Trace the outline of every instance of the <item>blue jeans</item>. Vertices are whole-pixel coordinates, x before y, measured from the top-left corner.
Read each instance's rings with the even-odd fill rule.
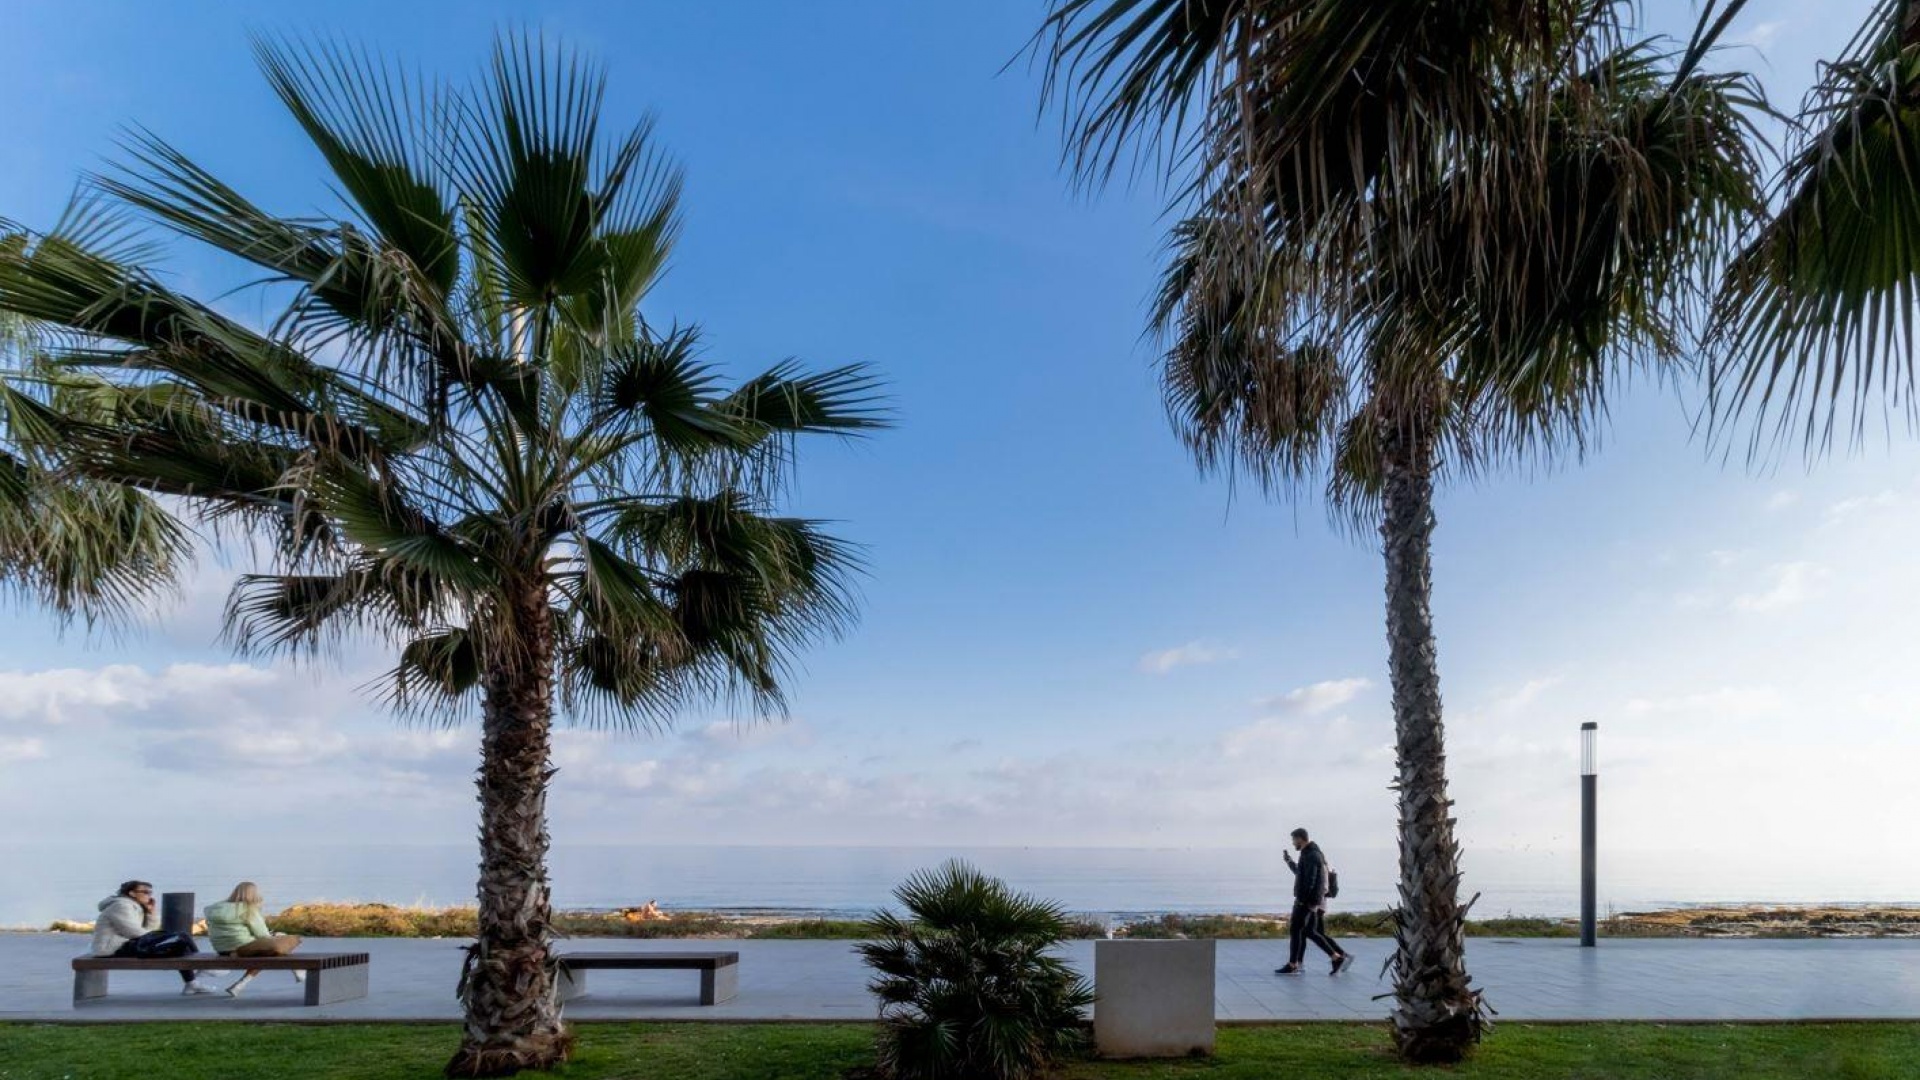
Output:
[[[154,931],[128,941],[111,955],[117,957],[147,959],[169,959],[198,953],[197,946],[190,935],[160,931]],[[179,970],[183,982],[190,982],[194,974],[188,970]]]

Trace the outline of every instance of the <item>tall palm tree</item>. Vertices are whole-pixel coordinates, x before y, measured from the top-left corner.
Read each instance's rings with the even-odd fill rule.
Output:
[[[1878,399],[1916,421],[1915,296],[1920,287],[1920,4],[1912,0],[1878,0],[1841,58],[1824,66],[1790,131],[1785,167],[1777,178],[1768,217],[1750,234],[1728,272],[1721,292],[1712,368],[1714,412],[1721,422],[1750,418],[1755,453],[1771,441],[1801,441],[1813,453],[1830,448],[1835,439],[1863,436]],[[1717,10],[1728,21],[1745,6],[1745,0],[1733,0]]]
[[[387,691],[396,708],[447,719],[477,711],[481,728],[479,930],[460,979],[467,1020],[449,1075],[498,1075],[562,1062],[571,1044],[555,994],[547,866],[551,728],[556,716],[621,728],[663,723],[687,703],[722,696],[763,712],[781,707],[784,665],[803,644],[847,625],[854,555],[813,522],[772,513],[800,434],[854,435],[879,425],[873,381],[859,366],[808,374],[787,363],[730,388],[701,359],[696,329],[650,323],[639,310],[677,235],[678,176],[655,151],[646,122],[615,135],[601,125],[602,76],[588,62],[532,39],[498,43],[485,79],[456,92],[385,67],[353,49],[261,43],[258,60],[273,89],[318,150],[348,206],[339,217],[276,217],[153,135],[133,136],[128,157],[62,225],[0,254],[0,307],[58,331],[62,344],[0,395],[10,452],[55,487],[122,494],[141,514],[196,513],[214,537],[265,546],[274,564],[241,578],[228,602],[228,636],[243,652],[310,651],[346,635],[373,634],[397,647]],[[128,212],[261,268],[287,306],[273,326],[259,331],[171,288],[115,239]],[[162,526],[116,585],[154,585],[175,569],[172,526]],[[93,594],[39,587],[56,606],[86,610]],[[62,570],[58,551],[40,553],[29,587]]]
[[[1753,103],[1746,81],[1685,70],[1652,43],[1626,41],[1615,5],[1601,0],[1514,3],[1333,0],[1059,0],[1048,27],[1049,92],[1066,99],[1070,157],[1082,178],[1101,180],[1133,149],[1173,175],[1176,206],[1188,215],[1175,229],[1153,321],[1165,335],[1164,381],[1174,424],[1203,468],[1245,468],[1275,491],[1321,484],[1340,518],[1377,527],[1385,561],[1387,630],[1396,742],[1400,864],[1392,1027],[1402,1057],[1420,1063],[1459,1061],[1483,1033],[1484,1005],[1465,968],[1460,858],[1447,784],[1436,641],[1430,602],[1435,480],[1515,459],[1544,460],[1583,449],[1615,377],[1678,358],[1681,327],[1720,243],[1757,204],[1746,116]]]

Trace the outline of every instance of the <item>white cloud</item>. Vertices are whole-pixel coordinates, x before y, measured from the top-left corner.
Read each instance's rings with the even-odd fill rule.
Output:
[[[730,753],[782,744],[793,746],[808,746],[814,742],[814,733],[803,720],[750,718],[735,720],[717,720],[689,730],[682,738],[690,745],[711,753]]]
[[[1800,498],[1799,493],[1789,489],[1783,489],[1773,493],[1765,500],[1764,507],[1768,512],[1777,512],[1788,508],[1798,503]]]
[[[1240,655],[1239,650],[1196,641],[1176,647],[1144,654],[1139,660],[1139,669],[1152,674],[1163,675],[1181,667],[1210,664],[1235,659]]]
[[[1529,680],[1517,688],[1498,697],[1494,703],[1494,708],[1509,712],[1519,710],[1531,704],[1543,693],[1561,683],[1562,679],[1557,675]]]
[[[207,726],[157,734],[144,741],[144,760],[153,767],[188,772],[220,771],[235,768],[286,769],[308,767],[345,756],[354,749],[353,740],[344,732],[328,727],[324,721],[308,721],[288,724],[258,717],[241,717]]]
[[[48,756],[45,741],[37,737],[0,737],[0,765],[42,759]]]
[[[1811,562],[1798,561],[1773,564],[1766,569],[1767,583],[1761,590],[1737,595],[1733,601],[1734,608],[1740,611],[1758,613],[1775,611],[1796,606],[1818,595],[1820,583],[1828,576],[1825,568]]]
[[[1658,698],[1633,698],[1625,704],[1625,713],[1637,717],[1677,717],[1699,720],[1744,720],[1783,715],[1789,704],[1780,692],[1769,686],[1736,687],[1724,686],[1713,690]]]
[[[1365,678],[1353,677],[1343,679],[1318,682],[1292,690],[1277,696],[1263,699],[1256,703],[1259,708],[1281,714],[1317,715],[1338,707],[1351,701],[1372,684]]]
[[[377,761],[423,761],[444,741],[445,733],[380,731],[359,743],[343,730],[347,722],[371,710],[352,688],[359,680],[343,678],[314,682],[286,669],[237,664],[176,664],[154,669],[132,665],[0,672],[0,720],[86,741],[99,752],[122,751],[154,769],[195,773],[247,768],[291,769],[367,753]]]
[[[1760,22],[1751,27],[1733,34],[1727,40],[1727,44],[1738,46],[1749,46],[1762,51],[1766,50],[1774,44],[1787,24],[1786,20],[1777,19]]]
[[[272,687],[280,677],[273,671],[242,664],[219,665],[177,664],[155,671],[132,665],[112,665],[96,669],[63,668],[29,672],[15,671],[0,672],[0,719],[58,725],[77,721],[126,720],[171,706],[190,705],[203,712],[216,712],[235,698]]]
[[[1851,497],[1834,502],[1827,508],[1826,515],[1829,522],[1836,522],[1873,510],[1890,508],[1900,505],[1902,498],[1898,492],[1889,488],[1870,495]]]

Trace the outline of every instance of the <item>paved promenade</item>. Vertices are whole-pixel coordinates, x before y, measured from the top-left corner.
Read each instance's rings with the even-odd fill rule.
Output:
[[[1469,948],[1469,967],[1504,1020],[1723,1020],[1920,1019],[1920,940],[1738,941],[1613,941],[1585,951],[1564,940],[1474,940]],[[364,999],[308,1009],[287,973],[266,972],[240,997],[182,997],[172,973],[114,973],[110,997],[72,1006],[70,959],[86,950],[85,935],[0,934],[0,1020],[279,1020],[422,1021],[455,1019],[459,1011],[453,992],[461,957],[459,941],[353,939],[309,942],[313,951],[365,951],[372,955],[370,995]],[[698,974],[684,971],[595,972],[589,996],[568,1005],[568,1017],[581,1020],[866,1020],[875,1016],[863,966],[845,942],[777,941],[593,941],[573,946],[604,950],[736,949],[742,955],[737,999],[704,1009],[697,1004]],[[1347,975],[1330,979],[1316,956],[1305,978],[1275,977],[1284,945],[1257,941],[1220,942],[1215,1015],[1223,1022],[1374,1019],[1384,1015],[1385,1003],[1370,1000],[1389,988],[1378,975],[1391,943],[1363,940],[1352,943],[1360,962]],[[1092,942],[1073,942],[1065,950],[1070,961],[1091,974]]]

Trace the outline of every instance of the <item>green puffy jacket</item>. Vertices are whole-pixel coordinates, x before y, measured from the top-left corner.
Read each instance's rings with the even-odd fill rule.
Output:
[[[208,937],[215,953],[231,952],[255,940],[270,937],[270,932],[258,908],[232,901],[224,901],[207,906],[205,912]]]

